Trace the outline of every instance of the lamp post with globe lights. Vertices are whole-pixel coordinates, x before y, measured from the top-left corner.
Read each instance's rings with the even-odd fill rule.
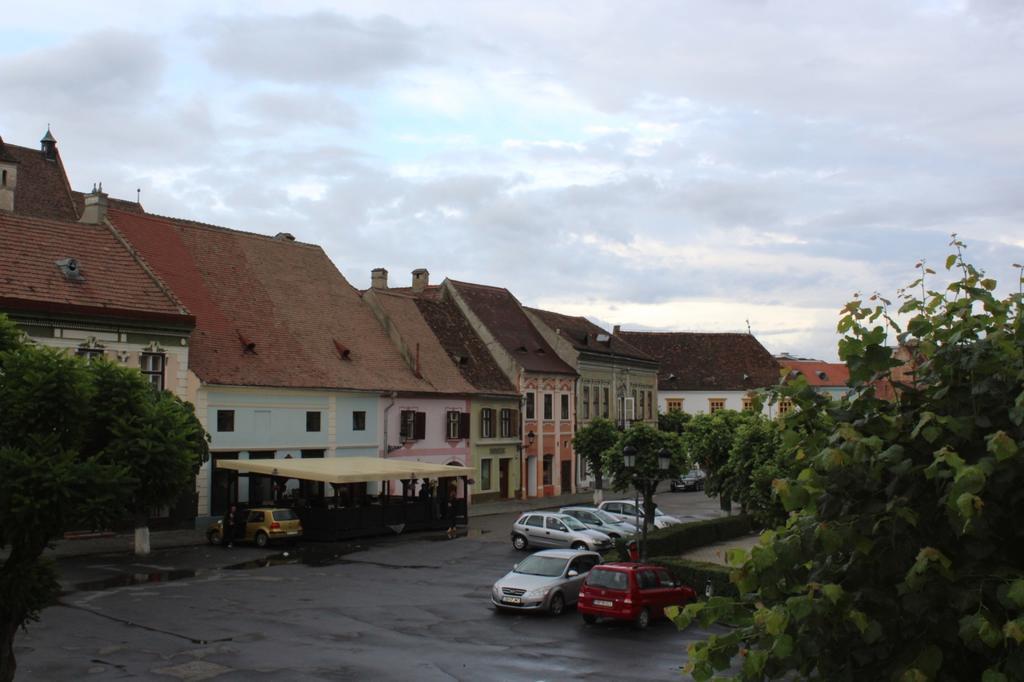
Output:
[[[632,445],[628,444],[622,448],[622,460],[625,471],[631,478],[635,492],[635,500],[634,507],[635,511],[636,525],[641,528],[640,559],[644,563],[647,559],[647,541],[648,527],[653,515],[653,496],[660,481],[668,477],[672,464],[672,452],[666,447],[661,447],[656,451],[657,467],[655,475],[645,474],[643,470],[650,467],[637,468],[639,450]],[[640,497],[642,491],[644,508],[642,528],[640,524]]]

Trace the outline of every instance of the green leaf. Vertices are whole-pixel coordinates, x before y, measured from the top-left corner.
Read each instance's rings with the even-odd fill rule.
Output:
[[[746,654],[745,659],[742,666],[743,674],[752,678],[759,678],[764,668],[768,658],[769,652],[764,650],[754,649],[749,649]]]
[[[842,598],[844,591],[840,585],[836,584],[827,584],[822,586],[821,590],[825,596],[831,603],[836,604]]]
[[[862,634],[865,633],[868,627],[868,619],[865,613],[855,609],[851,609],[847,614],[847,618],[855,625]]]
[[[771,612],[765,621],[765,629],[768,634],[775,636],[781,635],[785,630],[789,620],[789,615],[782,607],[776,607]]]
[[[1018,643],[1024,642],[1024,618],[1018,618],[1018,619],[1007,621],[1003,627],[1003,633],[1005,637],[1012,639]]]
[[[991,668],[984,671],[981,678],[981,682],[1008,682],[1009,678],[1003,673]]]
[[[741,566],[746,563],[749,555],[745,549],[741,548],[733,548],[726,550],[725,557],[728,564],[732,566]]]
[[[794,640],[792,636],[787,634],[782,634],[776,638],[771,648],[771,653],[774,658],[783,659],[791,655],[794,648]]]
[[[1010,585],[1006,596],[1017,606],[1024,609],[1024,579],[1018,579],[1013,581]]]
[[[951,254],[946,258],[945,265],[945,269],[950,270],[955,265],[957,258],[957,254]]]
[[[1003,431],[998,431],[987,437],[987,451],[995,456],[998,461],[1003,461],[1016,455],[1019,449],[1017,443],[1008,435]]]

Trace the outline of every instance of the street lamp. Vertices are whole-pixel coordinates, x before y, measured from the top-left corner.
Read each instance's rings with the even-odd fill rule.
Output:
[[[527,437],[528,445],[533,445],[534,442],[536,437],[534,432],[532,430],[528,432]]]
[[[656,486],[661,478],[657,477],[641,476],[635,471],[638,451],[633,445],[627,445],[622,449],[623,466],[633,473],[635,496],[634,502],[635,516],[635,524],[641,532],[640,547],[640,561],[646,561],[646,542],[648,523],[654,520],[646,518],[646,508],[644,512],[644,518],[642,527],[640,519],[641,515],[639,486],[643,486],[645,503],[649,493],[648,488],[652,485]],[[662,446],[656,453],[658,469],[663,472],[670,469],[672,462],[672,452]]]
[[[629,469],[634,469],[636,462],[636,456],[637,452],[636,448],[630,445],[626,445],[622,450],[624,466]]]
[[[671,467],[671,452],[666,448],[662,448],[657,452],[659,470],[666,471]]]

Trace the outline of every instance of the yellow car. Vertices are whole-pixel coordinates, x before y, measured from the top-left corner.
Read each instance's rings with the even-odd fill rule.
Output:
[[[230,541],[252,541],[259,547],[265,547],[273,540],[296,540],[302,536],[302,527],[300,519],[292,509],[263,507],[244,510],[239,510],[238,514],[246,519],[243,534],[242,529],[236,527],[234,536]],[[208,526],[207,537],[210,544],[218,545],[223,543],[223,520],[219,520]]]

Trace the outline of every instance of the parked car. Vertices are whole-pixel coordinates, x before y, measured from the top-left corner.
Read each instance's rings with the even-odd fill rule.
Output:
[[[590,529],[597,530],[606,534],[614,540],[631,536],[636,534],[637,530],[634,524],[625,522],[599,509],[592,507],[573,506],[561,508],[558,512],[574,517]]]
[[[493,605],[500,610],[504,609],[526,611],[546,611],[552,615],[560,615],[566,606],[577,602],[582,583],[593,567],[601,562],[600,554],[588,551],[552,549],[536,552],[514,566],[512,570],[493,585],[491,599]]]
[[[617,562],[596,566],[589,573],[580,590],[577,609],[586,623],[595,623],[600,617],[631,621],[637,629],[645,629],[652,619],[662,617],[667,606],[682,606],[697,599],[693,589],[674,580],[666,569],[659,566],[629,562]]]
[[[244,532],[237,528],[233,541],[251,541],[261,548],[276,540],[298,540],[302,534],[302,527],[300,519],[292,509],[261,507],[241,511],[245,516]],[[223,536],[223,519],[210,524],[207,530],[207,538],[211,545],[221,544]]]
[[[693,469],[681,477],[670,481],[670,486],[672,493],[680,490],[685,491],[696,491],[703,490],[706,476],[702,470],[698,469]]]
[[[527,512],[515,521],[511,532],[512,544],[516,549],[523,550],[530,546],[541,547],[566,547],[574,549],[587,549],[595,551],[603,551],[611,548],[613,544],[609,535],[588,528],[575,518],[561,514],[549,512]]]
[[[632,521],[637,518],[637,506],[633,500],[608,500],[601,503],[598,508],[624,521]],[[655,507],[655,516],[653,520],[653,526],[656,528],[662,528],[682,523],[680,519],[665,514]],[[639,511],[639,519],[642,524],[644,515],[641,503]]]

